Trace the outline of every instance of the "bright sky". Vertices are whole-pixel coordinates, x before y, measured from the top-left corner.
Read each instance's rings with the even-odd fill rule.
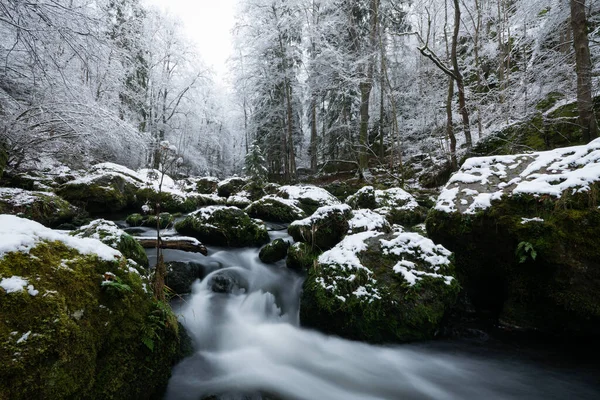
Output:
[[[226,60],[231,54],[232,50],[231,30],[234,24],[234,13],[236,0],[145,0],[148,4],[153,4],[169,11],[169,13],[178,17],[182,20],[189,37],[197,42],[200,53],[207,65],[213,68],[217,74],[217,79],[222,80],[226,74]]]

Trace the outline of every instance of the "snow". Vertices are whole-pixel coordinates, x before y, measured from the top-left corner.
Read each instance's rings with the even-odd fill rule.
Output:
[[[530,222],[544,222],[544,219],[537,217],[533,217],[535,218],[522,218],[521,224],[526,224]]]
[[[337,246],[325,252],[319,256],[318,261],[321,264],[334,264],[339,266],[344,269],[351,270],[365,270],[371,273],[369,269],[363,266],[357,256],[358,253],[366,251],[367,247],[366,240],[374,237],[380,235],[380,233],[371,231],[368,231],[346,236]]]
[[[433,271],[438,271],[440,267],[450,265],[450,258],[451,252],[441,245],[436,245],[433,241],[414,232],[397,232],[395,237],[390,240],[381,240],[382,249],[384,254],[393,254],[399,256],[406,254],[414,255],[426,262],[431,267]]]
[[[332,213],[344,213],[349,212],[352,210],[350,206],[345,204],[338,204],[340,205],[324,206],[319,208],[310,216],[304,219],[295,221],[290,224],[290,226],[311,226],[315,223],[325,218]]]
[[[419,206],[418,204],[413,196],[409,193],[400,188],[392,188],[385,190],[376,190],[371,186],[365,186],[359,190],[356,194],[350,196],[346,199],[346,203],[350,204],[356,198],[369,192],[373,192],[375,199],[376,209],[380,214],[388,212],[390,207],[402,210],[411,210]]]
[[[337,198],[324,189],[310,185],[297,185],[293,186],[287,185],[289,186],[282,186],[278,189],[278,193],[282,196],[294,200],[310,199],[322,205],[337,205],[341,203]]]
[[[213,205],[215,206],[210,206],[204,207],[196,211],[189,214],[198,217],[196,218],[207,219],[211,218],[214,213],[223,210],[229,210],[236,211],[240,210],[237,207],[220,205]]]
[[[90,238],[100,240],[104,243],[115,243],[119,242],[122,236],[127,234],[117,226],[115,222],[99,219],[91,222],[87,225],[81,227],[74,236],[80,238]],[[93,232],[90,235],[89,232]]]
[[[28,331],[28,332],[24,334],[18,339],[16,343],[19,344],[23,343],[23,342],[27,341],[32,332],[33,331]]]
[[[362,231],[373,231],[382,230],[390,226],[385,217],[371,210],[365,209],[361,209],[353,211],[353,217],[349,221],[349,233],[353,232]]]
[[[18,276],[13,276],[10,278],[4,278],[0,281],[0,285],[7,293],[11,293],[23,291],[25,287],[28,283],[28,280]]]
[[[251,204],[260,204],[265,203],[271,201],[277,202],[285,205],[291,208],[296,215],[301,216],[305,215],[304,211],[299,207],[299,201],[292,199],[287,199],[274,195],[267,195],[258,200]]]
[[[600,182],[600,138],[586,145],[561,148],[548,151],[527,154],[471,158],[465,161],[459,172],[453,175],[438,198],[435,209],[449,213],[458,211],[469,215],[491,207],[493,201],[498,200],[505,196],[524,194],[539,196],[548,195],[559,199],[565,191],[569,191],[573,193],[589,191],[591,183]]]
[[[0,201],[5,202],[17,207],[33,204],[35,201],[39,200],[40,196],[51,197],[57,197],[54,193],[38,191],[29,191],[21,189],[15,188],[0,188]]]
[[[104,260],[110,261],[121,257],[121,253],[115,250],[96,239],[72,237],[66,234],[54,231],[36,222],[10,215],[0,215],[0,257],[9,252],[27,252],[43,241],[57,241],[61,242],[67,246],[75,249],[83,254],[94,254]]]

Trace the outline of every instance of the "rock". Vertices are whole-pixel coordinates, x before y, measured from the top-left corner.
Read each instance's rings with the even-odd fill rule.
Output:
[[[198,208],[198,202],[205,197],[197,196],[185,196],[181,193],[161,191],[160,194],[155,188],[145,187],[137,190],[135,194],[135,207],[141,209],[144,205],[148,205],[153,209],[155,209],[157,202],[160,202],[160,210],[171,213],[176,213],[180,212],[185,213],[193,211]]]
[[[338,205],[336,206],[327,206],[319,208],[313,215],[305,219],[296,221],[289,225],[288,232],[296,242],[305,242],[322,251],[330,249],[340,242],[348,232],[349,228],[349,221],[352,217],[352,211],[349,205]]]
[[[30,191],[12,188],[0,188],[0,213],[16,215],[33,220],[49,227],[56,227],[62,224],[69,223],[78,215],[79,210],[68,202],[57,196],[52,193],[35,191]]]
[[[299,202],[294,200],[290,200],[271,195],[269,195],[249,205],[245,210],[251,217],[260,219],[271,222],[281,222],[288,223],[306,217],[306,213],[299,206]]]
[[[309,268],[302,295],[300,316],[302,325],[351,339],[380,343],[432,339],[440,328],[443,318],[456,300],[459,290],[458,282],[454,278],[454,267],[448,250],[415,233],[399,231],[390,234],[369,231],[348,236],[332,249],[319,256],[314,267]]]
[[[286,257],[287,253],[290,243],[281,239],[277,239],[262,248],[259,253],[259,257],[262,262],[267,263],[274,263],[278,261],[282,260]]]
[[[242,247],[249,246],[259,246],[270,241],[267,230],[265,226],[262,222],[252,219],[244,212],[235,207],[221,206],[211,206],[199,210],[189,215],[181,221],[175,224],[175,229],[181,234],[194,237],[204,243],[220,246]]]
[[[348,221],[349,225],[349,233],[357,233],[369,231],[377,231],[386,233],[390,233],[392,230],[391,226],[384,216],[368,209],[352,210],[352,218]]]
[[[324,189],[310,185],[296,185],[294,186],[281,186],[277,191],[277,196],[285,199],[294,200],[299,202],[299,207],[303,209],[307,214],[311,214],[315,212],[317,208],[324,206],[338,205],[342,203],[334,196]]]
[[[142,267],[147,268],[149,264],[147,255],[143,247],[130,235],[121,230],[114,222],[99,219],[93,221],[89,224],[71,233],[72,236],[79,238],[91,238],[96,239],[109,246],[121,252],[125,257],[134,261]]]
[[[203,177],[196,180],[196,192],[202,194],[212,194],[216,192],[219,181],[219,179],[215,177]]]
[[[135,172],[124,167],[108,163],[104,163],[92,167],[85,176],[66,183],[60,186],[56,191],[57,194],[71,203],[81,207],[92,214],[117,212],[134,205],[136,200],[136,193],[143,182],[136,174]]]
[[[217,192],[218,196],[223,197],[228,197],[241,191],[242,189],[247,183],[246,179],[237,177],[233,177],[222,181],[218,183],[217,188]]]
[[[313,267],[314,263],[321,252],[317,250],[312,248],[312,246],[306,243],[300,242],[289,246],[287,254],[286,263],[286,267],[296,270],[307,270]]]
[[[587,145],[519,155],[473,158],[466,160],[460,170],[450,179],[426,221],[427,230],[430,237],[455,252],[458,278],[478,311],[511,325],[558,334],[600,334],[600,309],[597,305],[600,291],[600,250],[596,238],[600,237],[600,212],[598,201],[600,190],[600,138]]]
[[[425,221],[427,213],[427,209],[420,206],[412,195],[400,188],[393,188],[385,190],[377,190],[370,186],[365,186],[356,193],[346,199],[346,203],[350,205],[353,209],[369,209],[385,216],[389,223],[393,225],[397,224],[405,226],[411,226]]]
[[[153,228],[156,228],[157,224],[157,219],[156,215],[151,215],[131,214],[125,220],[127,224],[133,227],[137,227],[141,226]],[[168,213],[160,213],[158,218],[160,222],[159,223],[160,228],[164,229],[173,224],[175,218],[172,214]]]
[[[232,269],[226,269],[217,271],[208,277],[207,285],[213,292],[218,293],[230,294],[238,292],[242,290],[246,290],[248,285],[242,277]]]
[[[167,384],[172,366],[179,360],[179,337],[177,319],[167,305],[157,303],[146,290],[150,283],[147,277],[138,273],[118,252],[93,239],[81,239],[58,233],[26,219],[3,215],[0,219],[0,305],[0,397],[10,399],[35,399],[84,398],[88,399],[127,398],[149,398]],[[13,237],[19,237],[19,252],[14,241]]]
[[[166,270],[165,285],[178,295],[190,293],[192,285],[196,280],[202,278],[203,266],[193,262],[186,262],[173,261],[169,262],[166,262]]]
[[[240,192],[232,195],[228,197],[226,201],[226,205],[233,206],[238,208],[243,209],[247,208],[252,202],[250,194],[244,190]]]

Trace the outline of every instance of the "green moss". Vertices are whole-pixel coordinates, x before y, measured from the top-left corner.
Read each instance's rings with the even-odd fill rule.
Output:
[[[181,221],[175,224],[175,228],[180,234],[191,236],[196,238],[204,243],[222,246],[242,247],[249,246],[259,246],[269,242],[269,238],[268,233],[264,225],[253,220],[244,212],[234,207],[223,207],[216,210],[208,216],[204,216],[201,214],[191,214]]]
[[[145,219],[145,217],[139,213],[135,213],[128,216],[127,216],[126,220],[125,220],[127,224],[133,227],[137,227],[142,226]]]
[[[292,269],[299,270],[308,270],[313,267],[318,256],[321,252],[316,249],[314,249],[307,243],[300,242],[289,246],[287,254],[286,263],[287,267]]]
[[[262,262],[267,263],[274,263],[283,259],[286,257],[287,251],[290,245],[290,243],[281,239],[277,239],[262,248],[259,253],[259,257]]]
[[[101,177],[90,183],[68,183],[58,188],[56,192],[57,194],[71,203],[81,207],[92,214],[109,213],[117,212],[133,205],[135,198],[136,187],[127,181],[123,177],[110,175]]]
[[[209,177],[205,177],[197,180],[196,185],[196,191],[201,194],[210,194],[215,193],[217,189],[217,185],[219,181],[217,178]]]
[[[26,278],[40,294],[31,297],[27,292],[7,293],[0,289],[0,374],[3,378],[0,382],[0,397],[15,399],[43,398],[48,399],[81,398],[89,399],[142,398],[166,383],[178,353],[178,339],[177,326],[172,326],[173,316],[164,316],[162,325],[152,324],[148,317],[154,313],[156,304],[144,290],[145,278],[129,271],[124,260],[117,262],[103,261],[94,256],[84,256],[58,242],[42,242],[28,253],[7,253],[0,261],[0,277],[20,276]],[[132,290],[117,296],[101,285],[104,273],[110,271]],[[150,351],[142,342],[143,331],[154,327],[158,337],[154,351]],[[16,343],[26,332],[31,332],[27,340]]]
[[[223,197],[228,197],[241,191],[244,186],[246,185],[247,181],[242,178],[230,178],[227,183],[219,184],[217,188],[217,192],[218,196]]]
[[[62,224],[71,222],[79,215],[79,211],[68,202],[57,196],[43,194],[39,192],[34,192],[30,195],[36,199],[32,203],[16,206],[10,204],[10,199],[4,199],[0,198],[0,212],[15,215],[36,221],[46,226],[54,228]]]
[[[168,192],[161,192],[160,194],[151,188],[143,188],[136,191],[136,206],[139,210],[143,205],[148,204],[154,209],[160,201],[160,210],[168,213],[185,212],[183,213],[191,212],[197,209],[197,204],[193,197],[185,198],[174,195]]]
[[[159,225],[160,229],[164,229],[168,227],[173,224],[175,218],[173,214],[167,213],[160,213],[157,219],[157,215],[142,215],[137,213],[129,215],[126,219],[127,224],[133,227],[137,227],[141,226],[153,228],[157,228],[157,221],[159,221]]]
[[[310,223],[306,224],[291,224],[288,228],[288,232],[296,242],[305,242],[323,251],[330,249],[340,242],[348,232],[349,228],[349,221],[352,216],[350,210],[332,209],[329,213],[311,217]]]

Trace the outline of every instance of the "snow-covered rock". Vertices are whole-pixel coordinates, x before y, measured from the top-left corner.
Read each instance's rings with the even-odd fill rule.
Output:
[[[61,224],[70,222],[78,213],[78,209],[65,200],[50,192],[30,191],[13,188],[0,188],[0,213],[16,215],[30,219],[51,227],[55,227]]]
[[[595,306],[600,288],[600,248],[596,239],[600,236],[600,213],[598,198],[600,191],[600,138],[586,145],[563,148],[548,151],[517,155],[482,157],[468,159],[443,190],[427,219],[427,230],[430,237],[455,252],[458,274],[474,305],[508,323],[526,328],[582,334],[600,333],[600,309]]]
[[[424,221],[426,214],[426,210],[418,204],[415,198],[409,193],[400,188],[392,188],[385,190],[377,190],[370,186],[365,186],[356,193],[350,196],[346,199],[346,203],[355,209],[370,209],[381,215],[385,216],[390,224],[399,224],[409,226],[417,224]]]
[[[208,206],[190,214],[181,221],[175,224],[175,228],[179,233],[193,237],[207,244],[236,247],[253,246],[259,246],[269,242],[269,237],[266,227],[261,221],[252,219],[243,211],[235,207],[225,206]]]
[[[71,233],[71,235],[77,238],[90,238],[98,240],[114,249],[118,250],[126,257],[136,262],[139,266],[146,267],[149,265],[148,258],[143,247],[131,236],[119,228],[114,222],[101,219],[93,221],[86,225]]]
[[[273,222],[282,222],[287,223],[304,218],[306,214],[299,205],[299,201],[295,200],[287,199],[272,195],[268,195],[250,204],[245,210],[251,217]]]
[[[304,325],[349,338],[377,342],[402,341],[432,338],[440,326],[442,319],[457,297],[459,286],[454,276],[454,267],[447,249],[418,234],[399,230],[391,234],[369,231],[346,236],[339,244],[319,256],[315,267],[309,269],[302,296],[301,321]]]
[[[119,252],[96,239],[75,237],[49,229],[36,222],[8,215],[0,215],[0,363],[0,396],[13,399],[40,398],[139,398],[165,384],[170,375],[171,367],[178,359],[178,341],[177,325],[170,324],[166,318],[155,320],[159,307],[145,289],[149,284],[148,278],[131,268]],[[152,351],[144,344],[148,332],[152,332]],[[176,320],[171,313],[170,321]]]
[[[326,190],[312,185],[288,185],[286,186],[282,186],[277,189],[277,196],[286,199],[294,200],[299,202],[299,206],[308,214],[313,213],[318,207],[327,206],[339,205],[341,202],[334,196]]]
[[[304,219],[295,221],[289,225],[288,232],[296,242],[305,242],[322,251],[330,249],[342,240],[349,230],[349,221],[352,217],[352,211],[349,205],[343,204],[337,205],[319,207],[311,216]]]

